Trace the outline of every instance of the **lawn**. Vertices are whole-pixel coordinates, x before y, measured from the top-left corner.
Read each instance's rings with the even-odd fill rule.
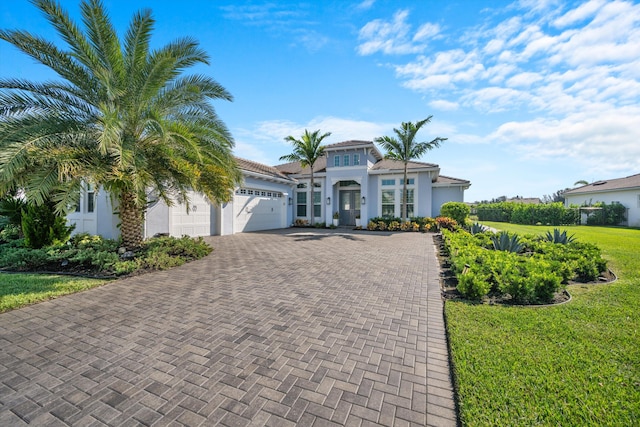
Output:
[[[445,309],[462,424],[466,426],[507,425],[552,425],[573,426],[596,425],[627,426],[640,424],[640,230],[598,227],[562,227],[582,241],[595,243],[602,249],[611,269],[620,277],[616,283],[604,285],[575,285],[568,288],[574,299],[568,304],[545,308],[510,307],[479,305],[449,301],[445,305]],[[497,229],[522,233],[543,234],[554,227],[525,226],[500,223],[484,223]]]
[[[10,274],[4,273],[0,275],[0,312],[51,299],[59,296],[73,293],[92,288],[105,283],[105,280],[90,279],[66,276],[35,274]]]

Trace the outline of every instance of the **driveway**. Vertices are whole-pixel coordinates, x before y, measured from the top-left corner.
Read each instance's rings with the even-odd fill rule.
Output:
[[[456,425],[439,288],[439,271],[431,235],[418,233],[377,233],[290,229],[277,231],[207,238],[215,249],[209,257],[175,269],[112,282],[102,287],[0,315],[0,425],[86,426],[173,425],[277,426]]]

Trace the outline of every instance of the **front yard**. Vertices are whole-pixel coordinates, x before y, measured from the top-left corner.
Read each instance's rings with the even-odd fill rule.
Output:
[[[455,301],[446,301],[445,310],[462,424],[469,426],[500,425],[640,425],[640,298],[640,230],[592,227],[564,227],[581,241],[595,243],[600,247],[611,268],[620,278],[616,283],[604,285],[575,285],[568,288],[574,299],[568,304],[552,307],[538,308],[477,305]],[[503,223],[483,223],[497,229],[521,233],[542,234],[554,227],[523,226]]]

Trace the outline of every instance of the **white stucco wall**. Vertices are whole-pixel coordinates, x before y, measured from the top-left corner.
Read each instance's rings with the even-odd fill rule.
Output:
[[[576,205],[590,204],[598,202],[602,202],[609,204],[615,202],[619,202],[628,209],[628,226],[633,227],[640,227],[640,187],[636,189],[584,194],[570,195],[565,195],[565,206]]]
[[[444,203],[451,202],[464,202],[464,192],[463,187],[457,186],[446,187],[442,187],[434,186],[432,192],[432,207],[431,216],[435,218],[440,214],[441,207]]]

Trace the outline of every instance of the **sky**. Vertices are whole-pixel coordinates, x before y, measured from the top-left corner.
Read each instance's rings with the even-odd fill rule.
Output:
[[[448,138],[440,147],[430,151],[419,160],[440,165],[442,175],[470,180],[472,184],[465,194],[465,202],[485,200],[502,196],[541,197],[574,185],[575,181],[620,178],[640,172],[640,2],[611,0],[421,1],[206,1],[103,0],[118,32],[123,35],[135,11],[150,8],[156,21],[151,44],[158,47],[185,36],[195,37],[210,56],[210,63],[186,71],[212,76],[234,96],[233,102],[219,101],[213,105],[234,136],[236,156],[270,165],[284,163],[278,159],[292,151],[285,136],[300,137],[305,129],[333,133],[323,141],[333,143],[349,140],[369,140],[392,133],[403,122],[433,118],[417,135],[417,141],[430,141],[437,137]],[[65,46],[35,7],[26,0],[0,1],[0,28],[26,30]],[[0,40],[0,78],[21,77],[36,81],[55,80],[58,76]],[[60,2],[73,18],[80,20],[78,1]]]

